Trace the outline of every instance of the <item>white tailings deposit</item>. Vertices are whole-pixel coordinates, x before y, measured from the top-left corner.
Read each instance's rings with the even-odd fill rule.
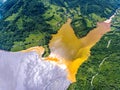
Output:
[[[60,67],[55,64],[48,61],[42,60],[39,55],[35,52],[29,52],[25,53],[23,52],[19,52],[15,53],[11,52],[0,51],[0,90],[66,90],[68,87],[70,83],[66,76],[67,75],[66,70]]]

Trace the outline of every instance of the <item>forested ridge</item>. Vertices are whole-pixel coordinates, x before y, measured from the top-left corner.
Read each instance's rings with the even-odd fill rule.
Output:
[[[48,44],[50,40],[52,37],[51,35],[56,33],[65,22],[69,18],[73,19],[71,24],[74,29],[75,33],[78,38],[80,38],[86,35],[91,30],[96,27],[96,23],[102,21],[103,21],[110,17],[116,10],[120,5],[120,0],[9,0],[0,6],[0,12],[2,15],[2,17],[0,21],[0,49],[4,50],[13,51],[18,51],[26,49],[30,47],[37,46],[44,46],[46,50],[45,56],[49,54],[50,53]],[[118,10],[116,15],[112,22],[112,29],[109,33],[105,34],[102,38],[91,50],[91,55],[86,62],[81,65],[76,76],[77,80],[76,82],[71,84],[68,90],[120,90],[120,65],[119,67],[120,59],[120,25],[120,10]]]
[[[112,22],[111,28],[112,28],[110,32],[104,35],[100,41],[91,49],[91,55],[86,62],[85,62],[80,66],[76,76],[77,81],[70,86],[68,90],[120,90],[120,64],[119,66],[120,62],[120,29],[120,9],[118,9],[116,14],[115,17]]]
[[[71,18],[72,20],[72,26],[74,29],[75,33],[78,38],[85,36],[90,30],[96,26],[96,22],[105,20],[107,18],[111,16],[119,5],[119,0],[108,0],[110,1],[102,0],[76,0],[73,1],[69,0],[8,0],[1,6],[0,7],[0,12],[2,13],[3,17],[0,21],[0,49],[12,51],[17,51],[21,50],[34,46],[42,45],[43,46],[46,48],[48,48],[48,44],[50,39],[52,38],[51,35],[57,33],[57,32],[61,26],[65,23],[68,18]]]

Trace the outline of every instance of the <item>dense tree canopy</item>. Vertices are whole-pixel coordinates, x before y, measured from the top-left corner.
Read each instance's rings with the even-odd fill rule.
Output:
[[[103,1],[99,0],[72,0],[74,1],[68,0],[9,0],[6,2],[1,6],[0,7],[0,12],[2,13],[3,17],[0,21],[0,49],[8,50],[17,51],[28,48],[32,46],[42,45],[44,46],[48,45],[49,41],[51,38],[51,34],[57,33],[57,32],[61,26],[62,25],[65,23],[68,18],[72,18],[72,26],[74,29],[75,33],[78,38],[85,36],[90,30],[96,26],[96,22],[105,20],[107,18],[113,14],[116,9],[119,5],[119,0],[108,0],[110,1],[102,0]]]
[[[118,10],[117,14],[113,20],[112,23],[112,31],[111,31],[105,35],[104,36],[92,49],[91,51],[91,55],[87,61],[81,65],[76,76],[77,80],[78,81],[72,84],[71,85],[68,90],[119,90],[120,88],[120,76],[119,78],[120,72],[120,65],[119,67],[120,59],[120,40],[120,10]],[[110,41],[109,47],[107,47],[107,46]]]

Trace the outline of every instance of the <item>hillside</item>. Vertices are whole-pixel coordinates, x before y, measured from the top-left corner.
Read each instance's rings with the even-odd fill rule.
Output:
[[[76,0],[72,1],[68,0],[9,0],[3,4],[0,8],[0,12],[2,13],[3,17],[0,21],[0,49],[12,51],[17,51],[25,49],[34,46],[42,45],[43,46],[48,50],[45,50],[49,53],[48,45],[49,41],[52,37],[51,38],[51,34],[57,33],[59,29],[65,22],[68,18],[72,18],[72,27],[74,28],[76,36],[79,38],[85,36],[89,31],[95,27],[96,27],[96,22],[105,20],[105,19],[109,17],[115,12],[116,8],[118,8],[119,4],[119,0],[108,0],[110,1],[102,0],[92,0]]]
[[[2,18],[0,20],[0,73],[0,90],[40,90],[65,90],[68,86],[68,90],[120,90],[120,68],[119,64],[120,54],[120,9],[118,9],[120,5],[120,0],[67,0],[8,0],[3,5],[3,0],[0,3],[2,4],[0,7],[0,13],[2,14]],[[117,9],[117,12],[112,20],[111,31],[110,30],[110,23],[104,21],[114,14]],[[88,34],[93,31],[96,33]],[[55,34],[53,38],[51,34]],[[68,85],[72,82],[75,82],[70,85]],[[45,48],[45,53],[43,54],[44,50]],[[6,52],[8,51],[14,51],[12,52]],[[37,47],[32,47],[36,45]],[[44,46],[40,48],[39,46]]]
[[[120,65],[119,67],[120,59],[120,40],[120,10],[119,8],[115,17],[112,22],[112,31],[111,31],[105,35],[104,36],[92,49],[91,51],[91,55],[87,61],[81,65],[76,76],[77,80],[78,81],[72,84],[71,85],[68,90],[120,90],[120,76],[119,78],[120,72]]]

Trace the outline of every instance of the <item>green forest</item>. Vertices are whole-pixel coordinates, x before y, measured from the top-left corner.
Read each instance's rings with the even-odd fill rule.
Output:
[[[91,55],[86,62],[83,63],[80,67],[76,76],[77,81],[69,86],[68,90],[120,90],[120,64],[119,66],[120,60],[119,62],[120,56],[120,9],[117,8],[120,6],[120,0],[9,0],[0,6],[0,11],[2,15],[2,17],[0,20],[0,49],[3,50],[12,51],[14,52],[26,49],[35,46],[41,46],[45,47],[46,50],[43,56],[47,56],[50,52],[48,44],[52,37],[52,34],[56,34],[62,25],[66,22],[68,18],[72,19],[71,27],[72,26],[74,30],[77,37],[80,38],[87,35],[87,34],[91,30],[96,27],[96,22],[100,22],[105,20],[115,13],[116,9],[118,9],[114,19],[113,19],[111,27],[111,31],[103,36],[101,40],[91,49]]]
[[[119,8],[115,17],[112,22],[112,29],[109,33],[105,34],[103,38],[91,49],[91,55],[87,61],[81,65],[76,76],[77,80],[78,81],[72,84],[71,84],[68,90],[120,90],[120,64],[119,66],[120,62],[120,10]]]
[[[118,7],[120,2],[118,1],[120,0],[108,0],[110,1],[102,0],[76,0],[73,1],[69,0],[9,0],[0,6],[0,12],[2,13],[3,17],[0,21],[0,49],[4,50],[13,51],[19,51],[34,46],[42,46],[46,47],[46,51],[49,55],[49,49],[48,45],[49,41],[52,37],[51,35],[57,33],[57,32],[61,26],[65,23],[68,18],[72,18],[72,22],[71,24],[75,31],[76,37],[80,38],[84,36],[91,30],[95,27],[96,27],[96,22],[101,21],[103,21],[112,15]]]

